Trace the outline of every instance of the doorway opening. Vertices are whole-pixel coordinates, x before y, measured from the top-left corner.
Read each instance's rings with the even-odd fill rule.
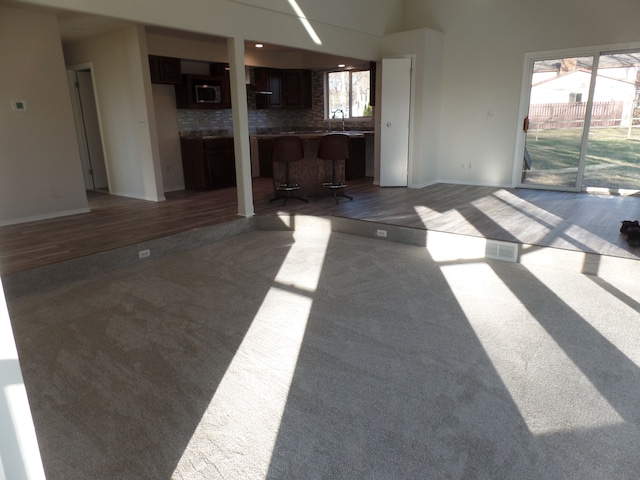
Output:
[[[531,58],[528,79],[528,107],[523,124],[525,135],[524,147],[520,159],[522,170],[520,186],[575,191],[595,191],[607,193],[621,193],[640,190],[640,49],[630,51],[598,52],[589,55]]]
[[[109,192],[109,185],[97,108],[92,76],[90,68],[79,68],[68,71],[68,78],[71,95],[74,118],[85,186],[86,191],[94,191]]]

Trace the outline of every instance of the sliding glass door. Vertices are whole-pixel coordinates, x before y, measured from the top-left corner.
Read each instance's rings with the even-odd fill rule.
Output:
[[[525,124],[526,140],[523,167],[522,183],[570,190],[577,189],[582,159],[582,147],[585,134],[588,101],[592,78],[593,57],[574,57],[535,61],[533,65],[528,116]]]
[[[640,113],[638,106],[640,52],[604,54],[600,56],[593,99],[593,104],[582,184],[583,189],[591,189],[615,191],[640,189]]]
[[[543,59],[537,59],[531,63],[528,112],[523,124],[525,135],[521,181],[522,186],[576,191],[595,187],[603,189],[640,189],[640,124],[637,93],[640,87],[640,52],[623,52]]]

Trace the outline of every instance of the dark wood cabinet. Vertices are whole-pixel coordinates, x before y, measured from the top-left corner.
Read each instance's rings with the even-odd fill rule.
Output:
[[[181,66],[180,59],[176,58],[150,55],[148,56],[151,79],[151,83],[170,84],[180,84],[182,81]]]
[[[233,138],[197,139],[183,139],[181,141],[181,149],[185,186],[186,190],[201,190],[223,188],[236,185],[235,162]]]
[[[271,178],[273,175],[272,152],[273,146],[273,138],[259,138],[258,141],[258,147],[259,169],[260,177],[267,177]]]
[[[281,109],[282,107],[281,77],[279,69],[263,68],[256,68],[254,73],[256,86],[258,90],[272,92],[269,94],[260,94],[256,96],[256,108],[261,109]]]
[[[186,109],[227,109],[231,108],[231,101],[229,72],[225,64],[212,64],[211,69],[212,75],[183,75],[181,84],[175,86],[176,94],[176,102],[177,108]]]
[[[375,106],[376,82],[376,74],[377,64],[375,61],[371,61],[370,64],[370,102],[369,102],[371,106]]]
[[[349,157],[345,163],[345,180],[356,180],[365,177],[366,165],[366,144],[365,137],[354,137],[349,139]]]
[[[301,108],[299,109],[311,108],[312,104],[311,85],[311,72],[308,70],[284,70],[281,72],[282,80],[282,100],[283,108],[292,109]]]
[[[261,94],[256,96],[256,108],[261,109],[303,109],[312,107],[311,78],[311,71],[300,69],[288,69],[256,68],[254,72],[254,79],[257,89],[265,91],[271,91],[271,95],[265,95]]]

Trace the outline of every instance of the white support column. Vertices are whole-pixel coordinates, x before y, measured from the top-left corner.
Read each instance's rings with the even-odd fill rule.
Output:
[[[0,480],[44,480],[45,476],[26,391],[22,376],[13,334],[2,286],[0,280]]]
[[[238,204],[238,216],[250,217],[255,214],[253,204],[251,167],[248,113],[245,78],[244,49],[244,39],[234,37],[227,39],[227,45],[229,56],[232,111],[237,186]]]

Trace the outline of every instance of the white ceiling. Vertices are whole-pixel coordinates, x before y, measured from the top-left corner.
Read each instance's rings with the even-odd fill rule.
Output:
[[[61,40],[63,44],[69,43],[123,28],[129,26],[135,25],[134,22],[103,16],[93,15],[27,4],[10,0],[0,0],[0,5],[5,5],[11,7],[55,14],[58,18]],[[321,68],[334,67],[339,63],[344,63],[350,66],[360,67],[369,65],[366,61],[312,52],[271,44],[264,44],[264,55],[272,55],[276,53],[285,55],[290,54],[309,56],[308,68]],[[226,39],[219,37],[192,32],[176,30],[153,26],[145,26],[147,32],[161,35],[176,36],[187,39],[219,43],[226,46]],[[255,42],[246,42],[246,49],[251,48],[253,56],[257,55],[253,46]]]
[[[82,14],[74,12],[56,12],[58,17],[61,39],[63,44],[72,42],[129,26],[134,25],[134,23],[122,20],[101,16]],[[309,59],[309,68],[334,67],[341,62],[351,66],[366,66],[367,62],[348,58],[322,54],[315,52],[307,52],[289,47],[270,44],[264,44],[263,52],[267,55],[276,53],[284,55],[289,54],[307,55]],[[147,32],[160,35],[175,36],[190,40],[213,42],[226,47],[226,39],[216,36],[152,26],[146,26]],[[246,42],[246,49],[252,49],[252,55],[257,55],[254,46],[255,42]]]

